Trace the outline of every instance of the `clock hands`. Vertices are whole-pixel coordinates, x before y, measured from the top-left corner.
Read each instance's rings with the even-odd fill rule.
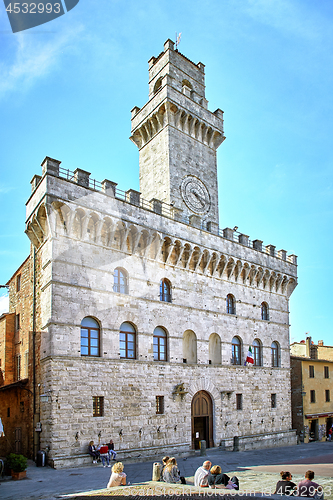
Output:
[[[204,207],[206,203],[206,202],[205,198],[204,198],[197,193],[193,188],[192,190],[191,188],[190,193],[194,195],[200,203],[202,207]]]

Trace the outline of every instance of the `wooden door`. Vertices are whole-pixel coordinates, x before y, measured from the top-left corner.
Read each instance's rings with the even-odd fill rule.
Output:
[[[214,446],[213,437],[213,409],[212,400],[209,394],[205,391],[199,391],[194,396],[192,402],[191,414],[192,422],[192,448],[197,449],[199,448],[199,442],[205,439],[207,448]]]

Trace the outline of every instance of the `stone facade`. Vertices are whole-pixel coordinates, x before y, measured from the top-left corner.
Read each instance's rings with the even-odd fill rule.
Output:
[[[149,99],[145,107],[132,109],[132,139],[140,151],[140,193],[131,189],[122,193],[115,182],[106,179],[100,183],[91,179],[89,172],[64,170],[58,160],[46,157],[42,164],[42,176],[35,175],[32,180],[32,193],[27,203],[27,232],[36,253],[35,306],[35,329],[40,342],[40,383],[45,397],[40,404],[41,448],[47,450],[49,463],[56,467],[87,462],[87,447],[90,440],[105,442],[113,437],[120,458],[189,453],[204,438],[209,446],[233,447],[235,442],[242,449],[295,443],[295,432],[291,430],[289,332],[289,298],[297,283],[296,256],[261,242],[230,228],[219,230],[216,158],[216,149],[224,140],[222,111],[209,112],[204,90],[204,65],[193,63],[173,48],[173,42],[167,41],[161,54],[149,61]],[[248,349],[255,341],[256,366],[244,366]]]
[[[6,438],[0,439],[0,456],[4,456],[11,452],[22,453],[30,458],[33,458],[33,442],[34,438],[33,425],[33,385],[32,332],[32,284],[31,260],[29,256],[11,278],[8,282],[10,301],[8,314],[3,314],[0,319],[0,415],[4,428]]]
[[[291,370],[292,420],[293,426],[302,441],[306,442],[318,440],[323,441],[326,439],[328,430],[333,424],[333,385],[332,381],[333,367],[333,346],[324,346],[322,341],[319,341],[317,345],[312,342],[311,337],[307,337],[305,342],[291,344]]]

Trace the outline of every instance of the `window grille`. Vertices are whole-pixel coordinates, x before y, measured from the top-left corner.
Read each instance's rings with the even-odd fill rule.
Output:
[[[100,417],[104,415],[104,397],[102,396],[93,396],[93,417]]]
[[[242,410],[242,394],[236,394],[236,409],[238,410]]]
[[[156,414],[164,414],[164,396],[156,396]]]
[[[271,408],[276,408],[277,404],[276,395],[274,392],[272,395],[271,393]]]

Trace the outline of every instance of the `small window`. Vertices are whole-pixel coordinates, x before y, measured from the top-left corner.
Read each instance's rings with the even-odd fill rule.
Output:
[[[21,356],[19,355],[18,354],[15,358],[16,366],[16,379],[17,381],[21,380]]]
[[[85,317],[81,323],[81,356],[100,356],[100,330],[99,325],[96,320],[91,317]]]
[[[329,366],[324,366],[324,378],[328,379],[329,377]]]
[[[330,390],[325,390],[325,402],[330,402]]]
[[[102,396],[93,396],[93,417],[102,417],[104,414],[104,397]]]
[[[315,390],[310,390],[310,401],[311,403],[315,403],[316,400],[315,395]]]
[[[123,322],[120,328],[120,358],[127,359],[136,359],[136,331],[132,324],[127,322]]]
[[[310,358],[313,359],[318,359],[318,353],[317,346],[313,345],[310,345]]]
[[[309,378],[314,378],[314,367],[315,366],[311,365],[309,367]]]
[[[10,415],[10,407],[8,407],[7,410],[7,416],[9,419]]]
[[[153,338],[153,345],[154,361],[166,361],[167,359],[167,335],[164,329],[160,327],[156,327],[154,331]]]
[[[238,410],[242,410],[242,394],[236,394],[236,409]]]
[[[277,404],[276,406],[276,394],[274,393],[275,394],[271,394],[271,408],[276,408]]]
[[[17,333],[20,329],[20,314],[16,314],[15,317],[15,330]]]
[[[114,271],[114,280],[113,291],[120,293],[127,294],[128,294],[128,274],[126,270],[121,268],[116,268]]]
[[[257,339],[256,338],[253,342],[253,351],[254,365],[257,366],[261,366],[261,344],[259,340]]]
[[[162,86],[162,77],[159,77],[154,86],[154,94],[158,92]]]
[[[229,314],[236,314],[235,301],[235,299],[233,295],[232,294],[228,294],[226,298],[226,312]]]
[[[265,302],[264,301],[261,305],[261,319],[264,320],[269,320],[269,313],[268,304]]]
[[[278,367],[279,365],[279,351],[277,342],[273,341],[271,345],[271,361],[272,367]]]
[[[19,292],[21,289],[21,274],[18,274],[16,277],[16,292]]]
[[[235,365],[240,365],[241,363],[241,342],[239,338],[238,337],[234,337],[232,340],[232,364]]]
[[[156,396],[156,414],[164,414],[164,396]]]
[[[163,278],[160,282],[160,301],[167,302],[171,303],[171,284],[169,280],[165,278]]]

